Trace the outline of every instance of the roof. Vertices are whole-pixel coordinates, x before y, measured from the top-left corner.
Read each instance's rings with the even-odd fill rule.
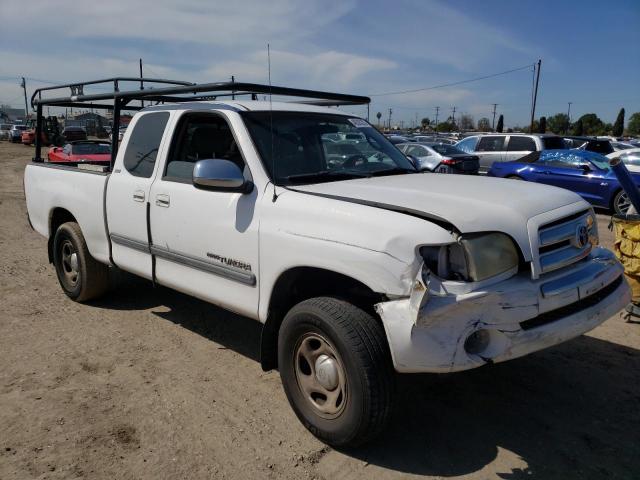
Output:
[[[338,115],[353,116],[336,108],[320,107],[301,103],[274,101],[276,102],[247,100],[245,101],[206,101],[190,102],[170,103],[145,107],[142,111],[191,110],[229,110],[238,112],[243,111],[290,111],[320,113],[325,113]]]

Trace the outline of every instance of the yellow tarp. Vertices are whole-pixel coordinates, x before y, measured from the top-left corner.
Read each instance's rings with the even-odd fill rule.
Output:
[[[615,237],[614,250],[615,254],[625,268],[625,275],[632,289],[632,301],[636,303],[640,302],[640,215],[631,215],[627,217],[617,216],[612,217]]]

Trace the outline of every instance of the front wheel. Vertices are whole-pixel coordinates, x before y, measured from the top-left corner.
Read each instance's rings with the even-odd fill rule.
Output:
[[[281,379],[286,395],[295,413],[306,428],[321,440],[335,447],[352,447],[372,439],[382,431],[388,422],[392,405],[394,374],[383,327],[371,315],[347,302],[330,297],[320,297],[304,301],[292,308],[285,318],[279,331],[278,356]]]
[[[616,214],[621,215],[626,214],[630,207],[631,203],[628,196],[624,190],[620,190],[615,196],[612,203],[613,209]]]
[[[98,262],[90,255],[84,237],[78,224],[74,222],[68,222],[61,225],[55,233],[53,249],[54,257],[54,263],[59,282],[65,294],[74,300],[80,302],[98,298],[108,289],[109,281],[109,267]]]

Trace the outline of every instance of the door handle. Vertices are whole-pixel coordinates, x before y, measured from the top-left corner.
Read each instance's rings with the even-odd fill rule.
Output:
[[[163,194],[159,194],[156,196],[156,200],[155,202],[157,206],[167,208],[170,206],[170,199],[169,195]]]
[[[145,192],[141,190],[136,190],[135,192],[134,190],[133,197],[134,201],[140,202],[144,202],[145,198]]]

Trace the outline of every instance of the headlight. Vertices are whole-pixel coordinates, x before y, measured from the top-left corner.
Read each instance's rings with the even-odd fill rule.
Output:
[[[421,251],[426,267],[441,278],[447,280],[455,280],[473,282],[481,281],[511,271],[516,272],[519,264],[518,252],[514,243],[507,235],[500,233],[481,233],[477,234],[462,235],[456,243],[440,246],[421,247]]]

